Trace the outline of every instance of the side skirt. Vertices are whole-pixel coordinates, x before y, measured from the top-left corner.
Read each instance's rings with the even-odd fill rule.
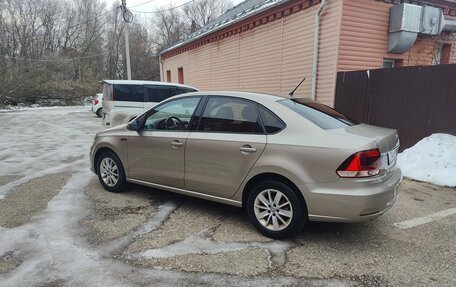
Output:
[[[186,195],[203,199],[217,202],[238,207],[242,207],[242,202],[234,200],[219,197],[211,195],[204,194],[196,192],[183,189],[176,188],[163,185],[157,184],[152,183],[139,180],[132,179],[126,178],[127,182],[128,182],[141,185],[159,189],[168,191],[180,194]]]

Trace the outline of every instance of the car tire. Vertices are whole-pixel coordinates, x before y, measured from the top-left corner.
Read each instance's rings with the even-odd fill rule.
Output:
[[[103,116],[102,108],[100,108],[96,111],[96,115],[100,118],[104,117]]]
[[[104,152],[97,158],[97,172],[99,180],[102,185],[106,190],[110,192],[119,193],[124,191],[126,186],[126,178],[123,166],[121,162],[117,156],[112,152]]]
[[[294,190],[287,185],[279,181],[269,180],[258,184],[250,191],[247,201],[247,213],[252,224],[258,229],[261,234],[274,239],[284,239],[299,232],[308,220],[307,210],[305,204],[300,199]]]

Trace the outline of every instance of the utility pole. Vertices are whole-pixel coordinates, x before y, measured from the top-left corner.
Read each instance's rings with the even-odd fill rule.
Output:
[[[125,23],[124,28],[125,46],[126,58],[127,72],[127,76],[128,80],[131,80],[131,74],[130,57],[129,44],[128,23],[129,23],[133,20],[133,16],[131,12],[126,7],[126,0],[122,0],[122,2],[121,6],[123,18]]]

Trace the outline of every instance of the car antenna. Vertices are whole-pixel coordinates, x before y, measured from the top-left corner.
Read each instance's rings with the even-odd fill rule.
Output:
[[[296,86],[294,90],[292,90],[289,94],[289,96],[293,97],[294,93],[304,81],[306,78],[305,76],[300,83]]]

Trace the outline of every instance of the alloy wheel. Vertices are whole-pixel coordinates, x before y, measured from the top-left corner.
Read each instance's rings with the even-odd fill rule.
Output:
[[[119,171],[115,161],[110,158],[106,157],[100,163],[100,171],[101,177],[103,181],[106,185],[110,187],[114,187],[117,183],[119,179]]]
[[[263,226],[269,230],[274,231],[280,231],[288,227],[292,221],[293,215],[293,210],[292,205],[290,201],[287,196],[278,190],[274,189],[267,189],[260,192],[256,197],[254,203],[254,213],[259,223]]]

